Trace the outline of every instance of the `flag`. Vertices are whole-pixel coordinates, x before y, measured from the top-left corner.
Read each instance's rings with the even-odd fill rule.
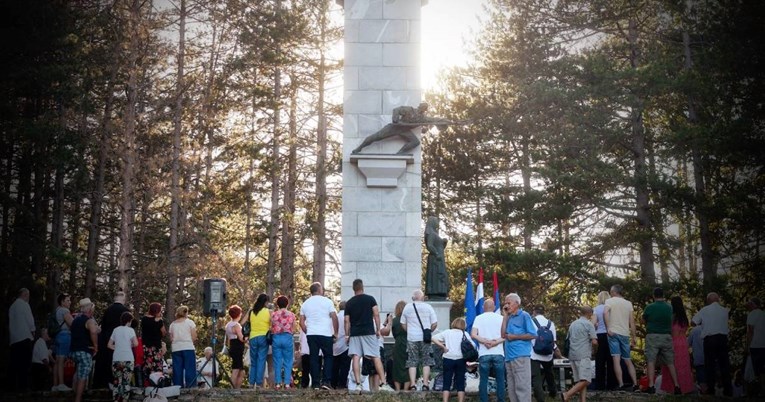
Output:
[[[481,314],[483,311],[484,295],[483,274],[483,270],[481,267],[479,271],[478,282],[478,286],[477,284],[475,299],[476,299],[475,308],[476,316]]]
[[[472,280],[472,272],[471,268],[468,268],[466,283],[465,310],[465,318],[467,326],[466,331],[470,334],[475,317],[476,317],[475,302],[473,291]]]
[[[494,271],[492,280],[493,282],[494,292],[495,312],[499,311],[500,308],[502,303],[499,299],[500,295],[499,290],[499,285],[496,271]]]

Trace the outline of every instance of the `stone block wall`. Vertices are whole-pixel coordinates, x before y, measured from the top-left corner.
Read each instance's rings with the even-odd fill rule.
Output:
[[[374,133],[390,122],[393,108],[404,105],[416,106],[421,100],[420,75],[420,24],[422,0],[345,0],[344,127],[343,131],[342,258],[342,299],[346,300],[353,295],[351,286],[354,278],[364,279],[366,292],[377,299],[383,313],[391,312],[398,300],[410,301],[412,290],[422,287],[422,231],[423,223],[421,213],[421,153],[419,148],[414,150],[414,163],[407,166],[406,173],[400,177],[396,188],[370,188],[358,168],[350,162],[350,152],[367,136]],[[365,148],[363,153],[395,153],[404,143],[398,139],[388,139]]]

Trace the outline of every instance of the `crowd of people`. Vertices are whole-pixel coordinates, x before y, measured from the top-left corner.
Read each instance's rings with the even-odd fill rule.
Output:
[[[564,350],[560,349],[555,325],[545,314],[544,306],[535,306],[530,314],[523,309],[521,297],[515,293],[506,294],[500,310],[491,298],[484,300],[483,313],[477,316],[468,331],[464,317],[453,320],[449,329],[437,333],[437,315],[420,289],[413,291],[411,302],[399,301],[383,321],[377,299],[365,293],[362,279],[353,281],[353,296],[336,307],[319,282],[310,285],[310,295],[300,306],[298,316],[290,311],[290,299],[279,295],[272,305],[268,295],[260,293],[249,310],[231,304],[225,329],[224,353],[231,359],[231,387],[243,388],[246,375],[249,387],[347,389],[352,393],[371,390],[424,391],[430,390],[431,367],[435,366],[434,346],[442,349],[442,395],[445,402],[455,390],[459,401],[465,400],[465,371],[477,371],[480,401],[487,402],[492,379],[497,401],[525,402],[559,396],[565,402],[577,396],[585,402],[588,389],[683,394],[698,392],[734,396],[743,394],[729,362],[729,309],[722,306],[716,292],[706,296],[706,305],[690,318],[682,300],[678,295],[667,300],[661,287],[653,291],[653,302],[642,309],[647,383],[641,390],[632,357],[637,338],[635,310],[619,285],[597,295],[597,307],[580,307],[579,318],[569,325]],[[30,378],[38,390],[51,377],[53,391],[73,391],[78,402],[89,383],[91,388],[111,387],[115,401],[128,400],[132,387],[147,385],[156,373],[171,373],[173,384],[183,387],[213,387],[222,370],[212,348],[206,348],[202,357],[196,358],[197,330],[186,306],[177,307],[172,323],[164,323],[162,304],[151,303],[139,321],[125,304],[125,293],[118,292],[97,323],[94,303],[88,298],[80,299],[74,312],[69,294],[57,297],[58,306],[46,326],[37,329],[29,304],[29,291],[22,288],[9,310],[11,385],[22,391]],[[754,378],[765,381],[765,318],[760,299],[752,298],[748,304],[746,351]],[[574,382],[569,390],[558,389],[553,372],[553,358],[567,356]],[[386,365],[383,336],[393,336],[392,357]],[[467,344],[477,349],[477,362],[468,362],[462,355]],[[74,362],[72,388],[66,385],[66,362]],[[302,368],[302,379],[293,384],[293,368]],[[168,350],[165,340],[169,341],[171,361],[164,360]]]

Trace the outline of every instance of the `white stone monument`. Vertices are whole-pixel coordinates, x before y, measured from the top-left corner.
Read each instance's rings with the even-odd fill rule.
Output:
[[[365,293],[375,296],[383,313],[392,312],[398,300],[410,301],[414,289],[423,289],[422,268],[421,159],[421,150],[418,146],[408,155],[394,155],[404,142],[394,137],[371,144],[359,154],[350,153],[367,136],[376,132],[391,121],[392,110],[399,106],[417,106],[421,100],[420,73],[420,24],[421,6],[428,2],[423,0],[338,0],[345,8],[344,122],[343,126],[342,259],[342,299],[346,300],[353,296],[352,285],[353,279],[360,278],[365,282]],[[448,328],[449,322],[440,322],[444,312],[439,312],[439,328]],[[419,136],[419,127],[412,130]]]

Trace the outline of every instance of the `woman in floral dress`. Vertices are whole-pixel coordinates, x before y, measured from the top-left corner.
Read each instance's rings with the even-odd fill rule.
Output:
[[[143,379],[148,380],[151,372],[163,372],[164,358],[162,351],[162,340],[166,334],[166,330],[162,316],[162,304],[155,302],[150,304],[147,314],[141,318],[141,338],[143,346],[144,357],[143,366],[144,374]]]

